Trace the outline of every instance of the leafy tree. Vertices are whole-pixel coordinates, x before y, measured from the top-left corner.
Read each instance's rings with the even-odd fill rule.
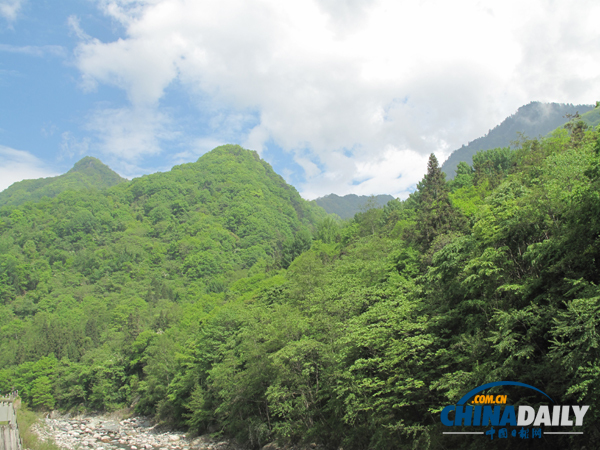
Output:
[[[340,238],[340,228],[335,220],[331,217],[327,217],[317,223],[315,239],[320,240],[327,244],[338,242]]]
[[[312,240],[311,232],[305,228],[299,231],[293,238],[288,238],[283,244],[282,255],[282,264],[283,268],[287,268],[295,258],[310,248]]]
[[[474,172],[472,168],[466,162],[462,161],[457,165],[456,174],[453,180],[449,184],[450,190],[453,192],[458,189],[469,187],[473,185],[473,178]]]
[[[48,410],[52,410],[56,402],[52,394],[52,383],[50,379],[46,376],[42,376],[34,381],[31,389],[30,394],[32,405],[36,407],[40,407]]]
[[[489,188],[494,188],[499,185],[502,180],[513,166],[514,152],[510,147],[506,147],[477,152],[473,157],[473,169],[474,173],[473,180],[473,185],[480,185],[485,182],[489,183]]]

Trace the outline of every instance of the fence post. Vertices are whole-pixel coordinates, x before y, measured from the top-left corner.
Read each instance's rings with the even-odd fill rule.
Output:
[[[6,421],[8,425],[0,425],[0,450],[22,450],[22,440],[21,440],[13,402],[15,397],[12,394],[9,398],[9,401],[0,401],[0,421]]]

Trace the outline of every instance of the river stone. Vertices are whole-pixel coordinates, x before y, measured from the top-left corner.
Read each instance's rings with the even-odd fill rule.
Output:
[[[149,421],[145,420],[138,420],[137,424],[138,424],[139,427],[147,428],[151,427],[151,423]]]
[[[110,422],[105,422],[102,426],[103,429],[108,431],[117,432],[119,431],[119,425],[113,421],[108,421]]]
[[[277,445],[277,444],[273,442],[274,443],[270,443],[263,446],[261,450],[279,450],[282,448]]]

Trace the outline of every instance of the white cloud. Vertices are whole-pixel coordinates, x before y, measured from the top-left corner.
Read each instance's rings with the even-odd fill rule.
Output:
[[[202,155],[219,146],[227,144],[227,141],[215,139],[210,137],[208,138],[200,138],[196,140],[188,146],[188,149],[172,155],[172,162],[175,164],[181,164],[193,161]]]
[[[48,54],[56,56],[62,57],[66,56],[66,52],[64,47],[56,45],[32,46],[19,46],[4,44],[0,44],[0,52],[19,53],[28,55],[33,56],[44,56]]]
[[[67,24],[70,30],[72,35],[73,35],[82,41],[93,41],[93,38],[86,33],[81,27],[80,23],[80,19],[76,15],[72,15],[67,18]]]
[[[14,183],[26,179],[34,179],[59,175],[47,169],[45,163],[28,152],[0,145],[0,192]]]
[[[8,21],[11,22],[15,20],[25,0],[0,0],[0,15]]]
[[[282,2],[278,0],[103,0],[99,4],[103,12],[126,28],[126,36],[111,43],[83,36],[76,52],[77,65],[89,87],[102,83],[119,87],[128,94],[129,107],[98,114],[89,127],[102,138],[104,150],[131,160],[162,151],[161,142],[168,138],[195,141],[188,136],[174,136],[170,116],[160,107],[168,86],[175,82],[189,93],[200,111],[258,111],[260,122],[239,136],[238,141],[261,152],[269,140],[293,155],[305,172],[306,183],[298,188],[308,197],[330,193],[395,193],[403,196],[425,171],[427,154],[436,152],[441,161],[455,148],[483,134],[530,100],[592,103],[600,87],[600,32],[593,20],[600,14],[600,4],[584,0],[576,6],[567,1],[465,0],[460,1],[324,0]],[[212,134],[199,137],[207,141],[220,141],[231,133],[213,127]],[[178,156],[195,151],[192,144]]]
[[[142,155],[154,155],[160,153],[160,141],[174,139],[178,134],[170,129],[170,118],[165,114],[154,109],[137,107],[139,108],[112,108],[101,109],[95,112],[87,125],[87,129],[98,138],[98,147],[104,154],[130,161],[134,161]]]
[[[89,137],[79,139],[72,134],[73,133],[67,131],[61,134],[61,148],[60,157],[61,159],[65,157],[70,158],[78,157],[79,158],[88,154],[90,147],[90,141]]]
[[[387,194],[404,198],[413,190],[414,186],[422,177],[427,165],[428,156],[411,150],[400,150],[391,145],[382,152],[373,157],[360,160],[353,159],[339,153],[331,153],[328,166],[337,168],[319,173],[312,178],[311,182],[303,184],[302,195],[308,199],[313,199],[333,192],[339,195],[344,195],[352,193],[359,195],[368,195]]]

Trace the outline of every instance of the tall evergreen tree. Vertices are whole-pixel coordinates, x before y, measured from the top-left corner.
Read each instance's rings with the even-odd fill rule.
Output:
[[[463,228],[464,224],[464,219],[458,210],[452,206],[449,196],[449,188],[445,179],[445,175],[441,170],[437,159],[433,153],[429,157],[427,174],[417,185],[418,194],[416,198],[417,202],[417,217],[414,241],[425,250],[428,249],[432,242],[438,235],[445,234],[451,231]]]

